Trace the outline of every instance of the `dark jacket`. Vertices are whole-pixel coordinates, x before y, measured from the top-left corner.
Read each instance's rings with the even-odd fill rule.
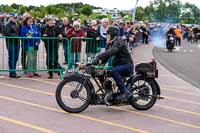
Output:
[[[72,28],[72,26],[68,24],[69,25],[62,25],[60,28],[61,31],[64,38],[66,37],[67,30]]]
[[[5,36],[18,37],[19,35],[19,27],[18,27],[16,22],[14,22],[10,21],[7,25],[6,23],[5,32]],[[7,44],[13,44],[18,45],[19,43],[19,38],[7,38],[6,41]]]
[[[167,31],[166,36],[168,40],[169,38],[168,34],[172,34],[175,38],[176,35],[174,30],[171,29]]]
[[[61,30],[57,27],[55,26],[49,27],[48,25],[44,27],[41,29],[41,34],[43,38],[42,40],[43,40],[46,46],[51,47],[58,48],[59,46],[59,42],[58,38],[59,34],[62,34]]]
[[[133,64],[133,61],[131,56],[124,41],[123,41],[121,37],[120,39],[119,36],[113,43],[111,47],[112,48],[110,48],[101,54],[97,56],[95,60],[102,60],[104,64],[110,56],[111,58],[112,56],[112,64],[114,67],[119,65],[132,64]]]
[[[119,36],[122,37],[126,35],[126,33],[124,29],[125,28],[120,28],[119,32]]]
[[[66,37],[67,30],[72,28],[73,27],[69,24],[67,25],[63,25],[59,26],[61,32],[63,37],[63,40],[60,40],[61,43],[63,41],[64,44],[67,44],[69,39]]]
[[[99,41],[95,39],[98,39],[96,38],[100,36],[99,32],[97,30],[90,28],[89,29],[87,32],[87,36],[88,38],[92,38],[92,40],[90,39],[87,40],[86,51],[86,53],[96,53],[97,52],[97,48],[99,44]]]

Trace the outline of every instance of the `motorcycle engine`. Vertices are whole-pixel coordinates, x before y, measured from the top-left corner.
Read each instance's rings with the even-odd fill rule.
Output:
[[[107,93],[108,92],[112,92],[113,91],[113,87],[112,89],[113,86],[112,84],[113,82],[111,80],[107,79],[103,82],[103,86]]]

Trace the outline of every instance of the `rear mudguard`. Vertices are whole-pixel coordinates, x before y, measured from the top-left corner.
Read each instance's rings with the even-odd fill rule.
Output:
[[[135,75],[131,77],[128,79],[127,84],[131,84],[131,86],[133,82],[137,79],[142,77],[143,80],[144,78],[145,77],[141,74],[136,74],[138,75]],[[161,92],[160,87],[157,81],[153,78],[151,78],[151,80],[156,86],[159,97],[161,94]]]
[[[155,79],[151,80],[154,82],[157,87],[158,95],[160,96],[161,95],[161,91],[160,87],[158,83]]]
[[[87,87],[88,85],[91,90],[92,97],[95,93],[95,90],[93,85],[91,81],[90,82],[90,78],[91,77],[80,74],[70,73],[68,73],[64,76],[62,77],[65,79],[75,77],[82,79],[82,83],[84,80],[87,80],[87,83],[86,81]]]

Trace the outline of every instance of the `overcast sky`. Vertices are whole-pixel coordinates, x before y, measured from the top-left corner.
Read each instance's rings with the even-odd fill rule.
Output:
[[[90,4],[96,6],[98,6],[111,9],[113,8],[124,9],[132,9],[134,7],[136,0],[6,0],[0,0],[0,4],[7,4],[11,5],[13,3],[21,4],[26,5],[35,5],[37,6],[42,5],[46,5],[60,3],[64,3],[81,2]],[[189,2],[194,4],[200,7],[200,0],[181,0],[179,1],[185,2]],[[144,6],[148,5],[151,0],[139,0],[138,5],[139,6]],[[108,2],[108,1],[109,1],[109,5]],[[110,4],[111,3],[113,4]]]

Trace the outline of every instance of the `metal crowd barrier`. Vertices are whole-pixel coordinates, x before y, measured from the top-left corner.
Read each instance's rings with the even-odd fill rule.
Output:
[[[8,72],[17,71],[26,73],[33,72],[50,72],[48,73],[54,72],[59,73],[59,74],[61,78],[62,74],[63,68],[67,67],[62,65],[63,64],[65,60],[63,46],[64,43],[69,43],[69,40],[64,38],[65,39],[59,40],[58,38],[54,37],[33,37],[29,38],[25,37],[16,37],[0,36],[0,72]],[[31,46],[36,43],[36,42],[40,45],[33,47]],[[14,69],[16,64],[16,70]]]
[[[101,39],[98,40],[90,38],[82,38],[74,37],[69,40],[65,38],[61,40],[55,37],[33,37],[29,38],[25,37],[14,37],[0,36],[0,72],[8,72],[17,71],[26,73],[33,72],[42,72],[55,73],[59,73],[61,79],[64,69],[69,70],[73,70],[75,66],[74,63],[91,63],[93,59],[97,55],[105,50],[106,45],[106,41]],[[39,43],[38,47],[30,47],[37,42]],[[110,60],[107,66],[111,65]],[[14,68],[16,64],[16,71]],[[65,61],[67,63],[64,65]],[[65,46],[65,51],[64,49]]]
[[[73,69],[74,65],[72,65],[78,62],[83,63],[91,63],[93,58],[95,58],[96,55],[104,51],[105,51],[106,41],[101,39],[98,40],[90,38],[86,38],[74,37],[75,38],[71,38],[68,47],[68,69]]]

